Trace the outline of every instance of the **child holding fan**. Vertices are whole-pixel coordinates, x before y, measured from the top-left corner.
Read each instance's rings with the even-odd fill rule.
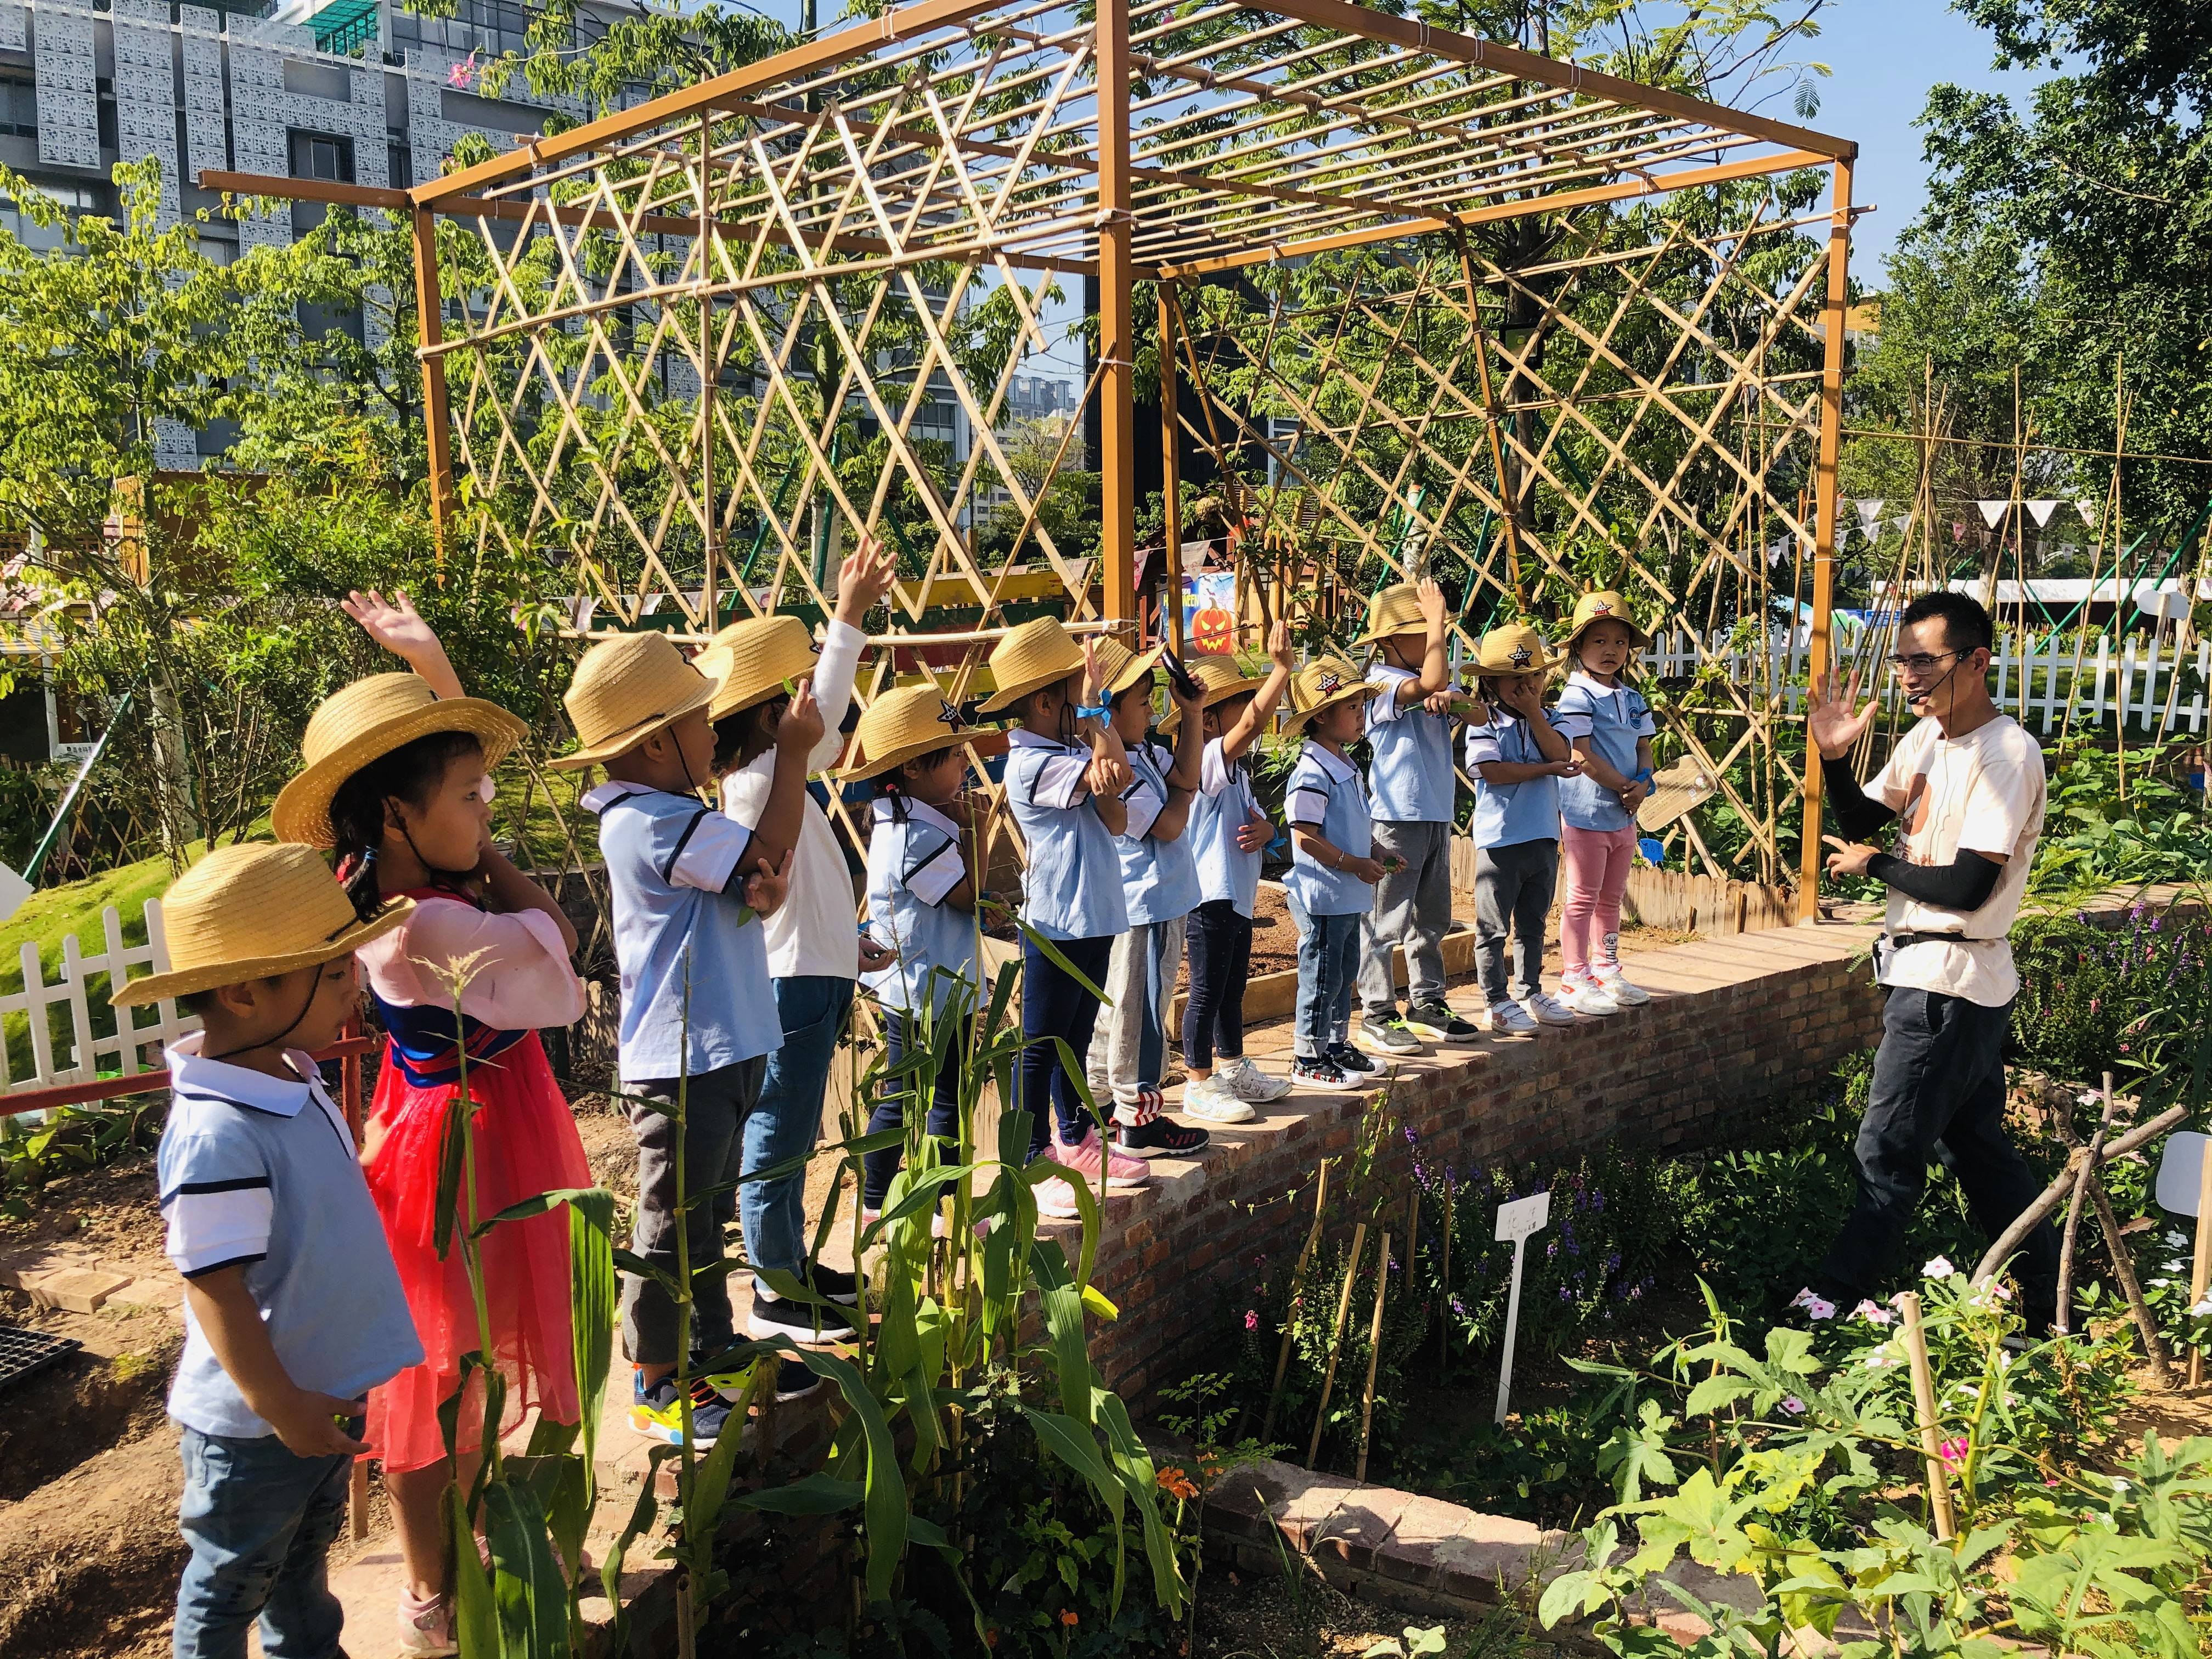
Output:
[[[1583,770],[1561,786],[1562,833],[1568,892],[1562,915],[1563,981],[1559,1000],[1577,1013],[1602,1017],[1650,1000],[1650,994],[1626,979],[1617,957],[1621,902],[1636,848],[1635,811],[1651,791],[1654,720],[1645,699],[1622,681],[1634,653],[1648,643],[1618,592],[1585,594],[1577,605],[1564,648],[1575,665],[1556,703],[1556,724],[1570,739]]]
[[[337,850],[340,879],[364,921],[398,897],[416,902],[401,926],[365,945],[359,955],[390,1044],[372,1105],[362,1162],[426,1358],[369,1395],[367,1437],[381,1455],[405,1570],[398,1610],[403,1651],[451,1651],[441,1492],[480,1456],[481,1382],[473,1379],[455,1419],[459,1471],[446,1454],[438,1408],[461,1386],[460,1356],[479,1347],[477,1313],[459,1249],[440,1255],[435,1239],[440,1149],[467,1052],[469,1094],[480,1104],[473,1127],[476,1217],[481,1219],[541,1192],[592,1184],[571,1111],[542,1051],[538,1030],[570,1024],[584,1012],[583,988],[570,962],[575,932],[554,901],[491,844],[491,771],[526,733],[525,723],[489,703],[465,696],[438,640],[404,599],[371,593],[348,600],[347,612],[416,672],[374,675],[335,692],[313,712],[303,743],[304,768],[279,793],[271,816],[279,840]],[[579,1406],[571,1349],[568,1217],[557,1211],[492,1228],[479,1245],[493,1360],[507,1379],[503,1427],[535,1409],[551,1423],[574,1423]],[[467,963],[470,976],[457,1001],[441,973]]]

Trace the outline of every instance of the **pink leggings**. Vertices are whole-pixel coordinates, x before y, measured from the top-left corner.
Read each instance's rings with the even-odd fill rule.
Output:
[[[1565,970],[1570,975],[1587,975],[1593,957],[1609,964],[1615,961],[1623,894],[1637,844],[1637,832],[1633,824],[1611,830],[1586,830],[1563,823],[1562,838],[1567,889],[1563,908],[1561,941]]]

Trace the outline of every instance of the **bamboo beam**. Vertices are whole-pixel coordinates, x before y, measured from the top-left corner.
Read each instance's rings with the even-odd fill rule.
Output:
[[[1833,216],[1829,242],[1819,447],[1815,481],[1815,532],[1811,634],[1808,653],[1809,684],[1817,687],[1831,665],[1838,467],[1841,428],[1852,169],[1847,159],[1836,165],[1832,187]],[[1818,920],[1818,885],[1822,870],[1822,775],[1808,728],[1802,789],[1803,809],[1797,914],[1801,924]]]
[[[1100,367],[1103,612],[1109,621],[1126,621],[1134,616],[1135,455],[1133,428],[1133,338],[1129,106],[1128,0],[1106,0],[1097,8],[1096,101],[1098,141],[1098,354]]]

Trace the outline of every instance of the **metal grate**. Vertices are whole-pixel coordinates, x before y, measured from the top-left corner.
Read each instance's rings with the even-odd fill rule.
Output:
[[[82,1347],[78,1340],[14,1326],[0,1325],[0,1390],[4,1390]]]

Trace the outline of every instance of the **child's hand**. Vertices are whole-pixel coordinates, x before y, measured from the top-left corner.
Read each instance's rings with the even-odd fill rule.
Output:
[[[1565,778],[1582,776],[1584,769],[1583,762],[1579,757],[1571,757],[1566,760],[1547,763],[1547,769],[1554,775]]]
[[[869,935],[862,934],[859,940],[860,969],[862,974],[873,974],[887,969],[897,962],[898,956],[896,951],[882,945]]]
[[[1514,676],[1498,684],[1500,700],[1526,720],[1535,720],[1543,718],[1541,686],[1534,677]]]
[[[786,852],[779,866],[771,873],[763,861],[746,880],[743,889],[744,902],[763,918],[774,914],[787,896],[790,874],[795,855],[794,848]]]
[[[1442,630],[1447,617],[1446,599],[1439,584],[1431,577],[1424,577],[1417,587],[1417,593],[1424,621],[1431,633]]]
[[[1625,809],[1632,815],[1650,794],[1650,787],[1643,781],[1632,779],[1617,793]]]
[[[1109,799],[1117,798],[1131,781],[1133,775],[1126,762],[1109,752],[1096,753],[1086,772],[1086,783],[1092,796]]]
[[[809,680],[796,690],[776,727],[775,742],[779,750],[809,755],[824,735],[824,723]]]
[[[1290,628],[1286,619],[1279,617],[1271,625],[1267,643],[1268,655],[1274,665],[1287,671],[1295,669],[1296,664]]]
[[[1192,690],[1187,696],[1175,678],[1170,677],[1168,682],[1169,698],[1184,722],[1180,729],[1197,733],[1202,732],[1202,704],[1204,687],[1194,679],[1188,682]]]
[[[1084,669],[1082,704],[1088,707],[1095,707],[1105,702],[1102,678],[1096,662],[1100,636],[1094,635],[1085,637],[1081,643]]]
[[[295,1387],[284,1399],[258,1407],[258,1413],[268,1420],[286,1449],[302,1459],[357,1455],[368,1449],[364,1443],[349,1437],[333,1419],[350,1421],[362,1413],[357,1402]]]
[[[1448,689],[1428,695],[1421,701],[1425,712],[1437,715],[1448,715],[1452,713],[1456,701],[1455,694]]]
[[[405,661],[442,698],[462,696],[462,689],[436,633],[419,615],[405,592],[396,590],[388,601],[379,591],[372,590],[366,594],[351,591],[339,606],[378,644]]]
[[[1239,850],[1245,853],[1264,851],[1274,840],[1274,826],[1264,815],[1254,813],[1237,830],[1237,843]]]
[[[1340,867],[1344,872],[1352,874],[1358,879],[1370,884],[1378,883],[1388,872],[1383,863],[1372,858],[1360,858],[1346,856]]]
[[[883,600],[893,585],[896,571],[896,558],[876,538],[864,534],[854,551],[845,557],[840,566],[835,616],[856,629],[867,611]]]

